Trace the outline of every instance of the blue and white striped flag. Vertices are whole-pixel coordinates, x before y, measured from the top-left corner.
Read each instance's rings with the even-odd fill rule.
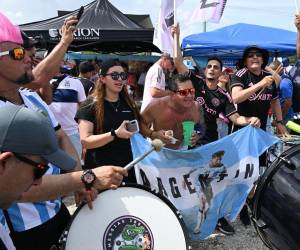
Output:
[[[152,153],[139,163],[135,167],[138,183],[150,186],[152,190],[161,193],[169,199],[182,214],[187,227],[193,239],[203,239],[210,235],[214,230],[217,222],[219,218],[224,217],[231,221],[236,218],[255,182],[258,178],[259,174],[259,162],[258,157],[269,147],[278,141],[278,139],[260,129],[248,126],[240,130],[215,142],[202,146],[192,150],[172,150],[164,148],[161,151]],[[137,133],[131,140],[132,149],[134,158],[141,155],[151,147],[150,143]]]

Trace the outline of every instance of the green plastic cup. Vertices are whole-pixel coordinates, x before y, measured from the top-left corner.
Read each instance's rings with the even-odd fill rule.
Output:
[[[184,141],[184,145],[187,146],[191,146],[191,140],[192,134],[194,130],[194,128],[195,122],[191,121],[183,121],[182,123],[183,129]]]
[[[300,125],[292,121],[288,121],[286,125],[286,127],[293,131],[299,133],[300,135]]]

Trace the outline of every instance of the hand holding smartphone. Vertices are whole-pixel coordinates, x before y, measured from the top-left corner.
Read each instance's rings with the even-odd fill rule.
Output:
[[[126,123],[126,130],[133,133],[137,133],[139,132],[139,128],[138,121],[136,120],[132,120]]]

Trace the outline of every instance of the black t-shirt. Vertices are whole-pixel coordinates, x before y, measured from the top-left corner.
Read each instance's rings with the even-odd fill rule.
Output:
[[[79,77],[78,79],[80,80],[84,88],[84,90],[87,97],[93,90],[95,86],[95,84],[91,81],[85,78],[83,78]]]
[[[265,130],[266,129],[267,117],[268,109],[270,108],[270,104],[271,100],[278,98],[278,93],[275,82],[267,88],[257,98],[257,94],[262,90],[257,91],[257,93],[250,96],[247,100],[243,102],[238,104],[238,113],[243,116],[247,116],[250,117],[254,116],[258,117],[261,121],[261,128]],[[247,68],[243,68],[234,74],[231,79],[231,90],[235,86],[239,86],[246,89],[261,81],[264,77],[270,75],[268,72],[264,71],[259,75],[256,75],[250,72]],[[234,130],[236,130],[240,127],[235,126]]]
[[[100,147],[92,149],[88,149],[85,156],[85,160],[84,169],[91,169],[99,166],[108,165],[114,165],[123,167],[133,160],[133,158],[131,149],[130,140],[128,139],[115,138],[112,142]],[[136,119],[133,112],[125,101],[120,97],[120,103],[112,103],[105,100],[104,103],[104,124],[103,133],[110,132],[112,128],[117,129],[121,124],[125,120],[131,120]],[[97,134],[96,129],[96,124],[95,103],[93,97],[88,97],[81,105],[75,117],[77,120],[81,119],[89,121],[94,124],[94,134]],[[130,182],[133,182],[134,171],[131,169],[129,175]]]
[[[206,128],[206,131],[204,136],[203,141],[208,143],[213,141],[218,140],[218,136],[216,119],[219,118],[219,114],[223,113],[224,116],[228,117],[237,112],[236,109],[228,92],[219,87],[214,90],[208,88],[203,80],[193,74],[190,74],[190,77],[196,90],[195,96],[196,100],[202,107],[204,111],[204,116]]]

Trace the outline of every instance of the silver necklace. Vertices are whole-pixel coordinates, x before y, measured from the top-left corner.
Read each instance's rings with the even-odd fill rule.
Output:
[[[114,103],[109,101],[107,102],[111,105],[115,112],[118,112],[118,110],[120,103],[120,99],[117,99],[119,100],[115,103],[117,104],[112,104]]]

